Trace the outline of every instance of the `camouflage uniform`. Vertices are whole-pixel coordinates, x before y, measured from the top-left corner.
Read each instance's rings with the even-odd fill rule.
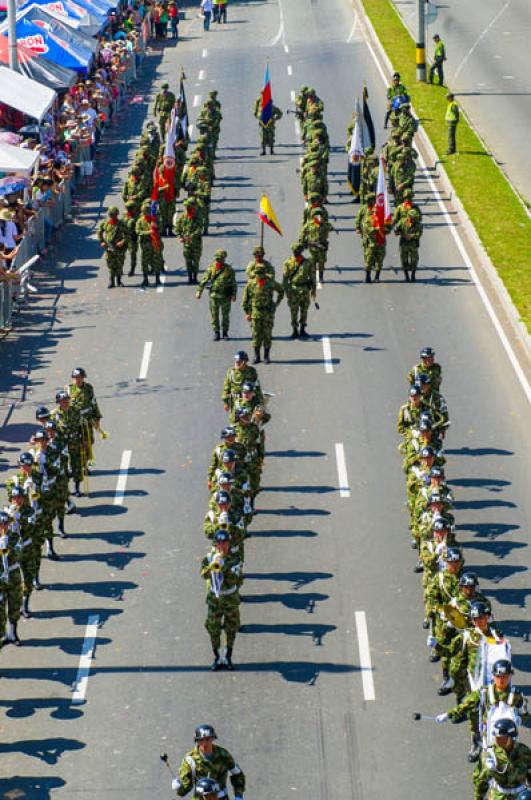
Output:
[[[242,305],[245,313],[251,320],[253,345],[255,349],[255,363],[260,362],[260,347],[264,345],[264,361],[268,364],[276,308],[282,300],[284,295],[284,289],[277,281],[267,276],[265,270],[257,265],[255,269],[255,277],[248,281],[243,291]],[[274,293],[278,295],[275,303],[274,299]]]
[[[207,286],[209,291],[209,302],[212,326],[217,340],[220,336],[220,311],[221,313],[223,338],[228,338],[230,319],[231,303],[235,301],[237,294],[237,284],[234,269],[225,262],[226,253],[223,249],[215,252],[215,261],[208,266],[198,286],[197,295],[200,298],[203,291]]]
[[[255,386],[256,396],[260,398],[261,402],[264,400],[257,372],[254,367],[246,363],[242,368],[230,367],[227,371],[224,381],[222,393],[222,400],[224,405],[231,411],[236,405],[238,400],[241,396],[243,382],[252,382]]]
[[[37,529],[35,523],[36,515],[26,497],[20,508],[14,503],[9,507],[8,511],[13,521],[11,527],[20,545],[18,556],[22,578],[22,596],[28,600],[33,590],[33,583],[36,576],[36,553]]]
[[[425,365],[422,361],[415,365],[409,370],[407,378],[410,385],[411,384],[416,383],[422,374],[429,375],[431,381],[431,385],[437,393],[442,382],[442,370],[441,365],[435,362],[429,365]]]
[[[314,271],[314,275],[319,277],[320,282],[324,280],[324,270],[326,265],[327,253],[329,245],[328,240],[329,234],[334,228],[323,215],[321,207],[316,207],[312,209],[310,217],[306,223],[304,224],[299,237],[299,243],[309,249]]]
[[[264,155],[266,151],[266,147],[269,146],[271,154],[274,154],[275,134],[276,123],[283,117],[282,111],[274,105],[272,105],[272,112],[270,120],[266,127],[261,123],[261,95],[259,95],[255,102],[254,111],[254,115],[259,121],[259,126],[262,149],[262,154]]]
[[[131,276],[135,274],[137,263],[138,239],[136,232],[136,227],[137,215],[135,211],[136,204],[135,201],[129,201],[125,202],[126,212],[124,219],[124,222],[127,228],[128,236],[127,240],[128,250],[130,254],[130,267],[128,275]]]
[[[197,283],[197,279],[202,251],[202,239],[204,223],[198,211],[196,203],[185,200],[185,209],[184,213],[174,220],[174,230],[176,235],[181,239],[183,246],[183,254],[187,270],[189,283]]]
[[[531,749],[521,742],[515,742],[510,752],[496,745],[488,750],[493,760],[484,759],[481,769],[474,776],[474,800],[517,800],[518,793],[531,784]],[[511,788],[514,788],[514,792],[510,792]]]
[[[154,103],[153,112],[154,116],[158,116],[159,122],[160,135],[161,139],[165,139],[167,123],[170,117],[173,108],[176,102],[176,98],[173,92],[169,91],[167,83],[163,83],[161,87],[161,91],[156,95]]]
[[[223,798],[227,797],[226,787],[229,776],[235,795],[242,796],[245,790],[245,776],[230,753],[221,746],[214,745],[213,754],[206,759],[197,746],[185,756],[178,771],[178,784],[176,791],[178,796],[183,797],[190,792],[200,778],[211,778],[216,781],[223,793]]]
[[[224,629],[227,647],[232,648],[238,631],[240,627],[240,616],[239,607],[240,603],[239,588],[242,582],[240,562],[238,558],[231,555],[221,559],[222,568],[219,574],[222,579],[221,590],[218,598],[213,588],[210,568],[213,561],[220,558],[216,548],[212,548],[202,561],[201,570],[201,575],[207,582],[207,617],[205,623],[205,627],[210,637],[213,649],[219,649],[221,644],[221,633]]]
[[[393,225],[395,232],[399,237],[400,256],[402,269],[407,280],[415,281],[415,274],[418,266],[420,239],[423,233],[422,214],[418,206],[412,204],[411,199],[412,193],[407,190],[402,193],[405,201],[396,209],[393,219]]]
[[[135,228],[141,254],[141,265],[144,278],[141,286],[148,286],[148,274],[155,274],[156,284],[160,284],[160,274],[164,267],[164,259],[163,252],[164,246],[158,230],[157,224],[150,212],[150,202],[146,200],[142,207],[142,216],[137,220]]]
[[[291,315],[291,322],[294,338],[300,334],[305,337],[308,312],[311,297],[315,297],[316,290],[315,271],[314,265],[302,256],[302,248],[297,244],[292,245],[293,255],[285,261],[283,272],[283,285]]]
[[[98,237],[101,244],[103,245],[110,278],[109,288],[114,288],[116,279],[118,286],[122,285],[121,281],[128,242],[128,228],[125,221],[119,219],[118,215],[119,213],[118,208],[113,206],[108,211],[108,219],[101,222],[98,228]]]

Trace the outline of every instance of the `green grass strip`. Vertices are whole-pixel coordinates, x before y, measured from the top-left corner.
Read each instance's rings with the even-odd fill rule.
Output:
[[[447,133],[445,114],[447,105],[445,89],[416,81],[415,44],[390,0],[360,0],[394,68],[400,71],[402,80],[407,87],[416,111],[481,241],[498,272],[529,332],[531,332],[531,222],[509,183],[492,160],[477,136],[462,115],[457,130],[457,155],[446,157]]]

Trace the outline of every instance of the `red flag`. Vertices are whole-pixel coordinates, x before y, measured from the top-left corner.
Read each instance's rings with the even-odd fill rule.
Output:
[[[378,227],[385,238],[385,225],[391,221],[391,215],[387,188],[384,169],[384,160],[382,156],[379,157],[379,170],[377,182],[376,197],[376,214],[378,221]]]

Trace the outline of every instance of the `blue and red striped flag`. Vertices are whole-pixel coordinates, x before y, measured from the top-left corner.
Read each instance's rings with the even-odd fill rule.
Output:
[[[272,117],[272,109],[273,105],[272,100],[271,86],[269,72],[269,64],[267,64],[265,69],[264,82],[264,87],[261,93],[261,112],[260,121],[264,128],[270,124]]]

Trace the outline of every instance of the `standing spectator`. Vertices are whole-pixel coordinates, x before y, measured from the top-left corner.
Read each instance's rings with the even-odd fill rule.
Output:
[[[178,8],[174,0],[170,0],[168,7],[169,23],[170,21],[171,39],[178,40],[179,36],[178,32],[179,12]]]
[[[227,0],[218,0],[218,23],[224,22],[225,24],[227,21]]]
[[[162,3],[162,9],[160,17],[160,21],[162,37],[164,40],[167,36],[167,30],[169,18],[168,11],[166,5]]]
[[[438,34],[436,34],[432,37],[435,43],[434,56],[434,61],[430,69],[429,78],[429,83],[432,85],[435,71],[437,72],[440,87],[444,85],[443,63],[446,59],[445,47],[443,42]]]
[[[456,153],[456,134],[457,126],[459,122],[460,114],[458,105],[454,98],[454,94],[448,93],[446,97],[448,102],[445,118],[448,129],[448,146],[447,153],[448,155]]]
[[[201,9],[203,14],[204,20],[203,24],[205,32],[209,30],[213,7],[213,3],[212,0],[201,0]]]

